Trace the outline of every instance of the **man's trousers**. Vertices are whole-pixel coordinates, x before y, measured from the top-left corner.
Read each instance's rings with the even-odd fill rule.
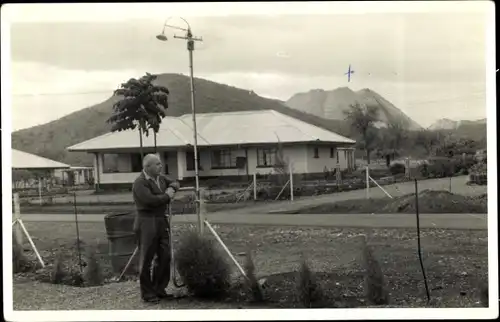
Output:
[[[139,273],[141,296],[145,300],[156,296],[165,294],[165,290],[169,282],[170,278],[171,253],[170,248],[169,227],[167,219],[164,216],[160,217],[146,217],[138,216],[136,224],[136,230],[138,242],[139,254]],[[153,259],[156,254],[156,261],[153,271],[151,275],[151,267]]]

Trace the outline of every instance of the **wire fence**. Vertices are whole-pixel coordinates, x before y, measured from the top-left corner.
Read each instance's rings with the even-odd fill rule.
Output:
[[[110,282],[114,282],[127,261],[131,258],[135,244],[135,240],[128,228],[124,225],[114,231],[115,235],[121,237],[121,242],[111,236],[110,231],[106,225],[83,222],[78,223],[76,215],[74,222],[58,223],[57,232],[51,224],[36,227],[34,238],[29,238],[29,243],[24,242],[25,248],[39,250],[39,256],[50,270],[56,261],[57,252],[53,252],[56,244],[59,252],[65,252],[67,269],[74,274],[81,269],[81,265],[88,265],[89,259],[88,254],[93,253],[101,264],[105,278]],[[207,190],[203,193],[208,205],[218,203],[223,204],[238,203],[253,199],[258,194],[253,192],[265,187],[272,187],[273,181],[263,179],[259,181],[256,177],[246,187],[229,193],[214,189]],[[132,204],[123,196],[131,194],[124,194],[119,198],[111,201],[108,195],[94,195],[74,190],[72,195],[52,197],[52,204],[67,203],[74,207],[75,213],[81,213],[85,203],[91,204],[96,201],[91,197],[102,198],[108,202],[107,208],[109,212],[130,211]],[[429,241],[421,244],[421,234],[417,209],[414,236],[407,237],[407,244],[416,238],[418,242],[413,253],[405,249],[405,261],[412,262],[406,257],[414,255],[414,262],[420,263],[428,302],[432,295],[430,288],[432,283],[428,285],[426,271],[430,262],[436,259],[425,247],[429,247]],[[374,191],[381,191],[384,195],[394,197],[402,195],[388,189],[383,189],[384,185],[394,182],[394,178],[387,180],[377,175],[377,171],[367,168],[364,177],[351,179],[351,184],[360,182],[366,189],[371,191],[370,198],[376,197]],[[197,205],[192,187],[188,187],[179,193],[178,199],[172,206],[172,214],[195,213]],[[241,264],[241,259],[236,257],[245,247],[231,240],[234,236],[226,232],[219,237],[222,246],[229,241],[225,250]],[[263,238],[268,240],[271,233],[276,235],[272,245],[284,243],[290,247],[288,239],[293,240],[294,228],[276,233],[273,227],[268,231],[261,231]],[[125,274],[125,279],[133,279],[137,277],[138,266],[137,259],[132,258],[132,264]],[[336,249],[337,254],[345,253],[346,249],[352,249],[358,247],[354,237],[341,244],[345,249]],[[283,270],[292,268],[292,260],[283,259],[280,265],[267,269]],[[186,227],[176,228],[172,237],[174,245],[179,242]],[[37,275],[39,279],[46,282],[49,278],[49,273]],[[117,207],[125,205],[124,210],[111,211],[114,202]],[[282,194],[290,183],[276,187]],[[312,183],[305,181],[298,184],[295,188],[300,188]],[[334,261],[343,262],[347,260],[338,254]],[[66,283],[77,286],[78,280],[74,278]],[[23,231],[26,238],[30,232],[30,224]],[[13,204],[19,213],[23,208],[20,204]],[[295,243],[310,244],[311,240],[304,240]],[[416,279],[419,272],[415,270],[411,278]],[[342,183],[349,182],[347,175],[342,179]],[[215,225],[209,230],[217,231],[219,226]],[[406,173],[401,180],[409,181]],[[431,271],[430,276],[435,278],[437,273]],[[273,254],[277,252],[269,248],[267,251]],[[373,214],[378,214],[378,210],[373,208]],[[414,202],[419,202],[416,194]],[[317,261],[315,265],[324,265]],[[328,262],[333,259],[323,259]],[[36,196],[33,203],[36,205]]]

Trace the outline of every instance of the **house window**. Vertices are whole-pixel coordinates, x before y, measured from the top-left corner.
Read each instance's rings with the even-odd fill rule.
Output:
[[[195,160],[194,151],[186,151],[186,170],[189,171],[194,171],[195,167],[194,164],[195,164]]]
[[[334,158],[334,150],[335,150],[332,146],[330,149],[330,158]]]
[[[163,166],[164,174],[168,175],[169,174],[168,165],[168,152],[165,152],[163,155]]]
[[[277,149],[268,148],[266,149],[257,149],[257,166],[260,167],[272,167],[276,165],[277,157]]]
[[[318,147],[314,147],[314,158],[319,158],[319,149]]]
[[[336,156],[336,162],[338,165],[339,161],[339,152],[337,149]]]
[[[212,168],[215,169],[223,169],[236,168],[237,166],[236,157],[231,149],[223,149],[219,150],[216,150],[212,151]]]
[[[131,172],[135,173],[137,172],[141,172],[143,167],[142,166],[142,161],[141,154],[139,153],[132,153],[134,154],[130,154],[131,166]]]

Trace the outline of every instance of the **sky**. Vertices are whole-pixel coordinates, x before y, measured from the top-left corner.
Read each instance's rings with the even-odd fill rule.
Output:
[[[185,22],[177,17],[184,17],[189,23],[195,36],[203,38],[203,42],[197,42],[194,54],[194,70],[195,76],[251,90],[262,96],[286,100],[296,93],[320,88],[328,90],[346,86],[354,90],[369,88],[381,94],[422,126],[428,126],[440,118],[475,120],[486,117],[486,12],[494,10],[493,3],[480,1],[452,2],[442,3],[381,2],[343,3],[281,3],[189,4],[189,8],[183,4],[18,4],[2,6],[2,21],[7,16],[10,23],[10,59],[12,102],[12,129],[17,130],[48,122],[103,101],[123,82],[132,77],[139,77],[146,73],[189,73],[186,43],[172,37],[183,32],[166,28],[167,42],[160,42],[155,37],[161,30],[165,20],[170,17],[168,24],[185,27]],[[345,74],[350,63],[354,72],[349,83]]]

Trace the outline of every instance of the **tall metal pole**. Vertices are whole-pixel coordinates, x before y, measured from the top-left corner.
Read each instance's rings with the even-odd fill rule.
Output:
[[[203,228],[204,224],[201,217],[201,200],[199,184],[199,163],[197,147],[197,130],[196,115],[195,98],[193,64],[193,60],[194,42],[192,39],[192,34],[190,29],[188,29],[187,36],[188,40],[187,44],[187,48],[189,52],[190,83],[191,102],[192,114],[193,129],[194,143],[194,155],[195,177],[195,189],[197,204],[196,210],[197,212],[199,228],[200,233],[203,233]]]
[[[188,25],[187,33],[185,37],[174,36],[174,38],[183,39],[187,40],[187,47],[189,54],[190,83],[191,104],[192,114],[194,146],[194,156],[195,178],[196,209],[198,219],[199,231],[201,235],[204,229],[204,225],[201,212],[201,198],[199,182],[199,161],[197,148],[198,144],[197,139],[197,131],[196,114],[195,99],[194,78],[193,65],[193,61],[194,41],[201,41],[201,38],[194,38],[188,23],[183,19]]]
[[[203,40],[200,38],[193,37],[189,23],[184,18],[180,17],[186,24],[188,28],[186,29],[166,24],[171,19],[169,18],[165,23],[163,29],[162,34],[157,36],[157,40],[166,41],[167,38],[164,33],[166,27],[186,31],[186,36],[178,36],[174,35],[174,38],[187,40],[187,47],[189,54],[190,83],[191,104],[192,114],[194,145],[194,155],[195,177],[196,210],[197,212],[199,228],[200,233],[203,233],[204,224],[201,212],[201,202],[202,204],[199,182],[199,163],[197,147],[198,146],[197,139],[196,111],[195,104],[195,91],[194,87],[193,64],[193,60],[194,42]]]

